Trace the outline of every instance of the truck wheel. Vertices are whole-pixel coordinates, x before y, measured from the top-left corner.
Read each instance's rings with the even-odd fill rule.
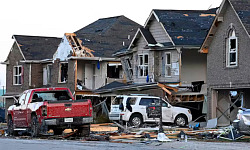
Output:
[[[137,127],[137,128],[141,126],[143,122],[142,116],[139,114],[133,114],[130,118],[129,122],[131,126],[133,126]]]
[[[90,134],[90,124],[88,124],[83,126],[82,126],[78,128],[78,132],[79,136],[83,136],[88,137]]]
[[[8,120],[7,124],[8,128],[8,132],[7,130],[8,135],[12,135],[15,136],[16,135],[14,129],[13,121],[11,116],[8,116]]]
[[[187,125],[188,121],[187,122],[187,117],[184,115],[178,115],[175,119],[174,123],[178,126],[179,126],[183,127]]]
[[[32,115],[31,128],[31,136],[33,137],[37,137],[39,134],[39,124],[37,118],[37,116],[36,115]]]
[[[54,135],[62,135],[63,129],[59,129],[57,128],[58,129],[53,129]]]

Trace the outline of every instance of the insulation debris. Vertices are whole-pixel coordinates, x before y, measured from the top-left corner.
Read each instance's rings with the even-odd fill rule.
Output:
[[[177,39],[185,38],[183,36],[177,36]]]

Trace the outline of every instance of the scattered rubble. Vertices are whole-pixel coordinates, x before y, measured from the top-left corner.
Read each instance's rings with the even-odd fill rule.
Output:
[[[174,141],[187,142],[190,140],[215,141],[213,142],[219,141],[219,142],[227,140],[235,141],[236,140],[246,141],[250,141],[250,136],[241,135],[232,126],[221,128],[213,129],[199,128],[182,128],[170,126],[163,126],[164,131],[163,135],[165,140],[160,140],[158,133],[159,128],[157,127],[134,128],[130,127],[127,128],[123,127],[128,132],[120,132],[119,128],[121,125],[117,123],[105,123],[101,124],[92,124],[90,128],[91,132],[90,137],[82,137],[77,135],[77,130],[66,129],[62,135],[53,135],[53,131],[49,131],[51,135],[49,136],[41,136],[40,139],[49,139],[66,140],[70,140],[91,141],[108,141],[114,143],[124,143],[131,144],[135,142],[139,142],[147,144],[151,144],[155,142],[160,142],[167,141],[169,142]],[[7,124],[0,124],[0,137],[6,137]],[[31,136],[22,135],[14,138],[27,139],[31,139]],[[158,146],[157,143],[153,145]]]

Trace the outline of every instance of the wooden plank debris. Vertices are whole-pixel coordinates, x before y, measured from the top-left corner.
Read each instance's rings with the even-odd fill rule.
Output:
[[[105,132],[118,131],[118,127],[114,127],[110,125],[114,125],[114,123],[105,123],[103,124],[91,124],[90,131],[95,132]]]

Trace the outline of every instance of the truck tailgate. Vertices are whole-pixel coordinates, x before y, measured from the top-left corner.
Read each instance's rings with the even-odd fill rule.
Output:
[[[47,118],[59,118],[76,117],[88,117],[92,116],[92,111],[91,113],[90,106],[92,109],[90,101],[89,103],[89,100],[76,100],[72,101],[64,100],[62,101],[56,101],[48,102],[47,107]]]

